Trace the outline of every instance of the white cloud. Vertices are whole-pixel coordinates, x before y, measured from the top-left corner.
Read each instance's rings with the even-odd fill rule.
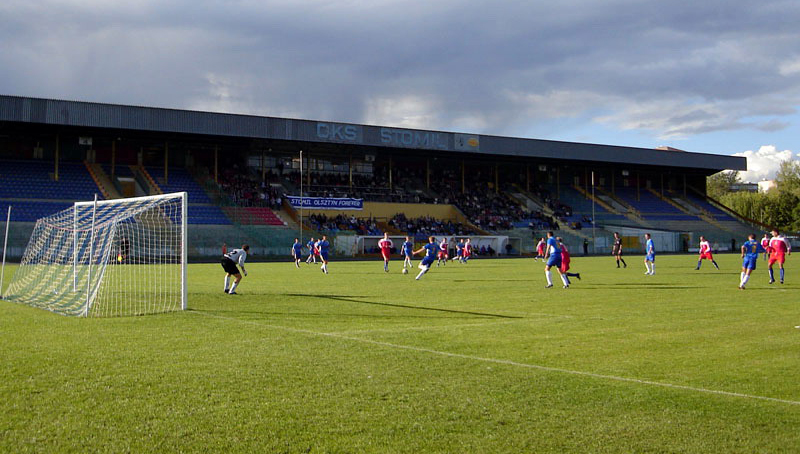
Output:
[[[766,179],[774,179],[782,161],[795,159],[796,157],[791,150],[778,151],[774,145],[765,145],[760,147],[758,151],[749,150],[744,152],[734,154],[734,156],[743,156],[747,158],[747,163],[748,171],[739,172],[740,177],[743,181],[750,182],[757,182]]]

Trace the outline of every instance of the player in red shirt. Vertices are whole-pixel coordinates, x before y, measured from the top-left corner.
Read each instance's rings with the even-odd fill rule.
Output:
[[[391,254],[391,249],[393,246],[393,244],[389,237],[388,231],[384,235],[383,239],[378,241],[378,246],[380,249],[384,262],[384,271],[388,273],[389,272],[388,265]]]
[[[580,281],[580,273],[567,273],[570,268],[570,264],[571,258],[568,250],[566,246],[562,241],[562,237],[557,237],[556,239],[559,243],[561,251],[561,265],[560,270],[562,275],[566,276],[567,282],[568,287],[571,283],[568,277],[577,277]]]
[[[770,284],[775,283],[773,268],[774,263],[778,263],[780,275],[780,283],[784,284],[784,268],[785,256],[791,254],[791,244],[781,235],[780,235],[777,229],[772,229],[772,238],[770,239],[768,248],[770,255],[768,263],[769,267]]]

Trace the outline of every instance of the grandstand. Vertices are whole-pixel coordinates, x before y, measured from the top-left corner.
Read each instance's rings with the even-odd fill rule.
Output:
[[[745,220],[705,196],[705,177],[722,169],[746,170],[745,158],[663,150],[561,142],[373,126],[5,96],[0,96],[0,209],[13,205],[14,239],[24,238],[35,220],[98,194],[99,199],[187,191],[191,256],[196,259],[217,257],[222,244],[251,243],[255,256],[287,255],[293,237],[302,229],[334,237],[373,234],[380,230],[394,234],[509,237],[511,248],[498,253],[531,253],[535,238],[553,229],[577,252],[588,241],[590,253],[608,253],[612,231],[624,229],[629,252],[639,251],[638,235],[651,230],[668,239],[666,250],[686,250],[703,234],[722,250],[742,241],[745,233],[765,228]],[[301,185],[305,196],[328,200],[345,197],[363,201],[357,210],[306,209],[301,215],[284,197],[299,194]],[[299,152],[304,151],[301,175]]]

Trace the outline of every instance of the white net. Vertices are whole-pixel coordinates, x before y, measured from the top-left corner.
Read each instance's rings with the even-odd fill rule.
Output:
[[[6,299],[50,310],[65,315],[88,316],[116,316],[150,314],[185,309],[186,293],[185,283],[186,243],[186,193],[157,196],[113,200],[97,202],[85,202],[37,221],[20,265],[8,289]]]

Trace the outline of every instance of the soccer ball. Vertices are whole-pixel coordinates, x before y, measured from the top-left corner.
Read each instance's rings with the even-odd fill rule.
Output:
[[[404,268],[403,267],[402,274],[408,274],[408,269]]]

